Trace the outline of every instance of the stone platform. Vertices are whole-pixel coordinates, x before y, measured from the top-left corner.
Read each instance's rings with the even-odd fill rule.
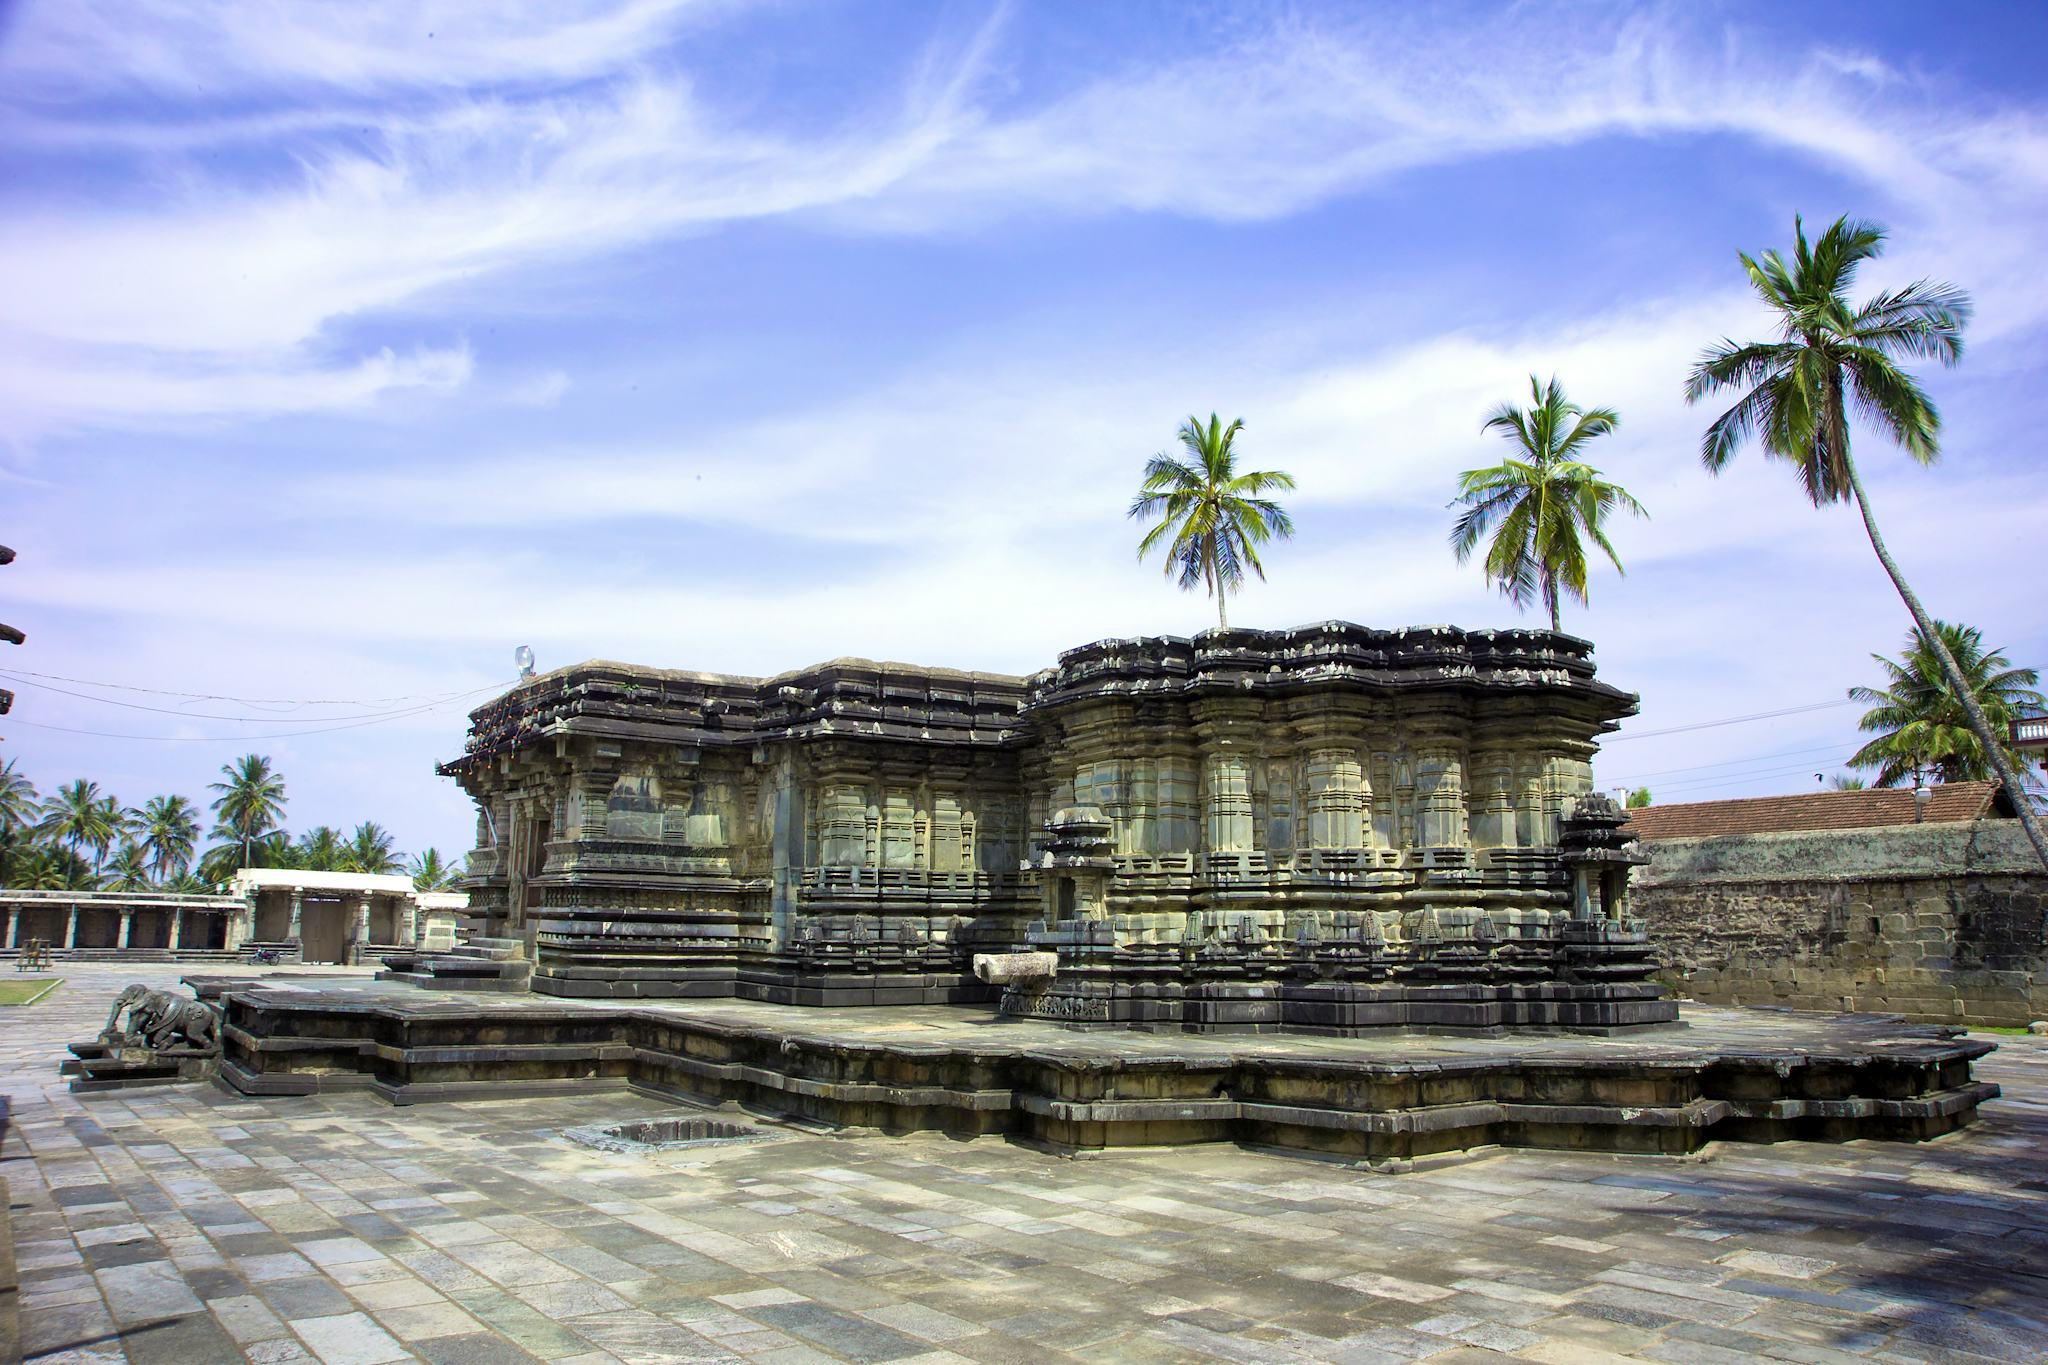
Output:
[[[1492,1146],[1685,1155],[1716,1141],[1929,1139],[1967,1125],[1998,1087],[1971,1079],[1971,1064],[1993,1044],[1887,1016],[1688,1009],[1689,1026],[1607,1038],[1520,1033],[1505,1037],[1392,1034],[1369,1038],[1080,1032],[951,1006],[829,1011],[736,1001],[620,1004],[444,994],[382,983],[248,984],[244,978],[227,993],[221,1081],[246,1095],[300,1095],[362,1089],[397,1104],[473,1098],[532,1097],[616,1088],[722,1102],[836,1126],[969,1137],[996,1133],[1068,1153],[1229,1141],[1396,1168],[1438,1154]],[[226,983],[187,978],[204,995]]]

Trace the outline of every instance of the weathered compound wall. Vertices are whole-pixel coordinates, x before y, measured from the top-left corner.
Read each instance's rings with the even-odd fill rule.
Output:
[[[1633,911],[1646,920],[1663,969],[1660,977],[1681,994],[1704,1002],[1894,1012],[1925,1021],[2017,1027],[2048,1016],[2048,946],[2044,946],[2048,881],[2016,821],[1990,821],[1654,841],[1641,845],[1653,859],[1633,880]]]

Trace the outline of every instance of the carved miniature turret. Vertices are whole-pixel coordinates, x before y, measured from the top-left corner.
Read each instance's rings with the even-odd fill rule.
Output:
[[[1559,843],[1561,860],[1572,880],[1572,917],[1581,920],[1602,919],[1625,921],[1629,870],[1650,861],[1625,829],[1628,813],[1605,794],[1593,792],[1579,798],[1560,827]]]
[[[1085,805],[1058,809],[1044,825],[1048,836],[1042,844],[1041,866],[1065,868],[1096,868],[1108,870],[1113,849],[1112,822],[1097,806]]]

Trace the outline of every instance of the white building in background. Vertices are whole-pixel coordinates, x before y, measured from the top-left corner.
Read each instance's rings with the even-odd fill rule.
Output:
[[[230,930],[230,947],[254,944],[277,947],[307,963],[352,964],[370,961],[380,951],[410,948],[444,949],[454,945],[456,924],[469,903],[466,893],[416,891],[409,877],[280,868],[247,868],[236,873],[229,892],[244,903]]]
[[[0,954],[11,955],[33,941],[58,954],[217,957],[267,947],[304,962],[334,964],[371,962],[379,952],[410,948],[437,951],[454,947],[457,921],[467,912],[467,893],[415,891],[407,877],[265,868],[238,871],[224,894],[189,895],[169,892],[39,891],[0,889]]]

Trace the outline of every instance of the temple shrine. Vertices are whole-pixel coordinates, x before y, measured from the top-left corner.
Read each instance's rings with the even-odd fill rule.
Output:
[[[1597,740],[1635,710],[1635,697],[1596,679],[1588,642],[1542,631],[1380,630],[1331,621],[1307,627],[1099,641],[1064,653],[1055,666],[1026,678],[845,659],[764,679],[586,662],[533,678],[473,713],[465,754],[441,767],[477,801],[480,820],[468,879],[474,935],[529,964],[534,993],[589,997],[721,997],[829,1006],[991,1002],[1009,1015],[1083,1024],[1343,1033],[1392,1027],[1605,1029],[1670,1021],[1641,927],[1628,918],[1621,814],[1590,788]],[[434,985],[431,957],[409,974]]]

